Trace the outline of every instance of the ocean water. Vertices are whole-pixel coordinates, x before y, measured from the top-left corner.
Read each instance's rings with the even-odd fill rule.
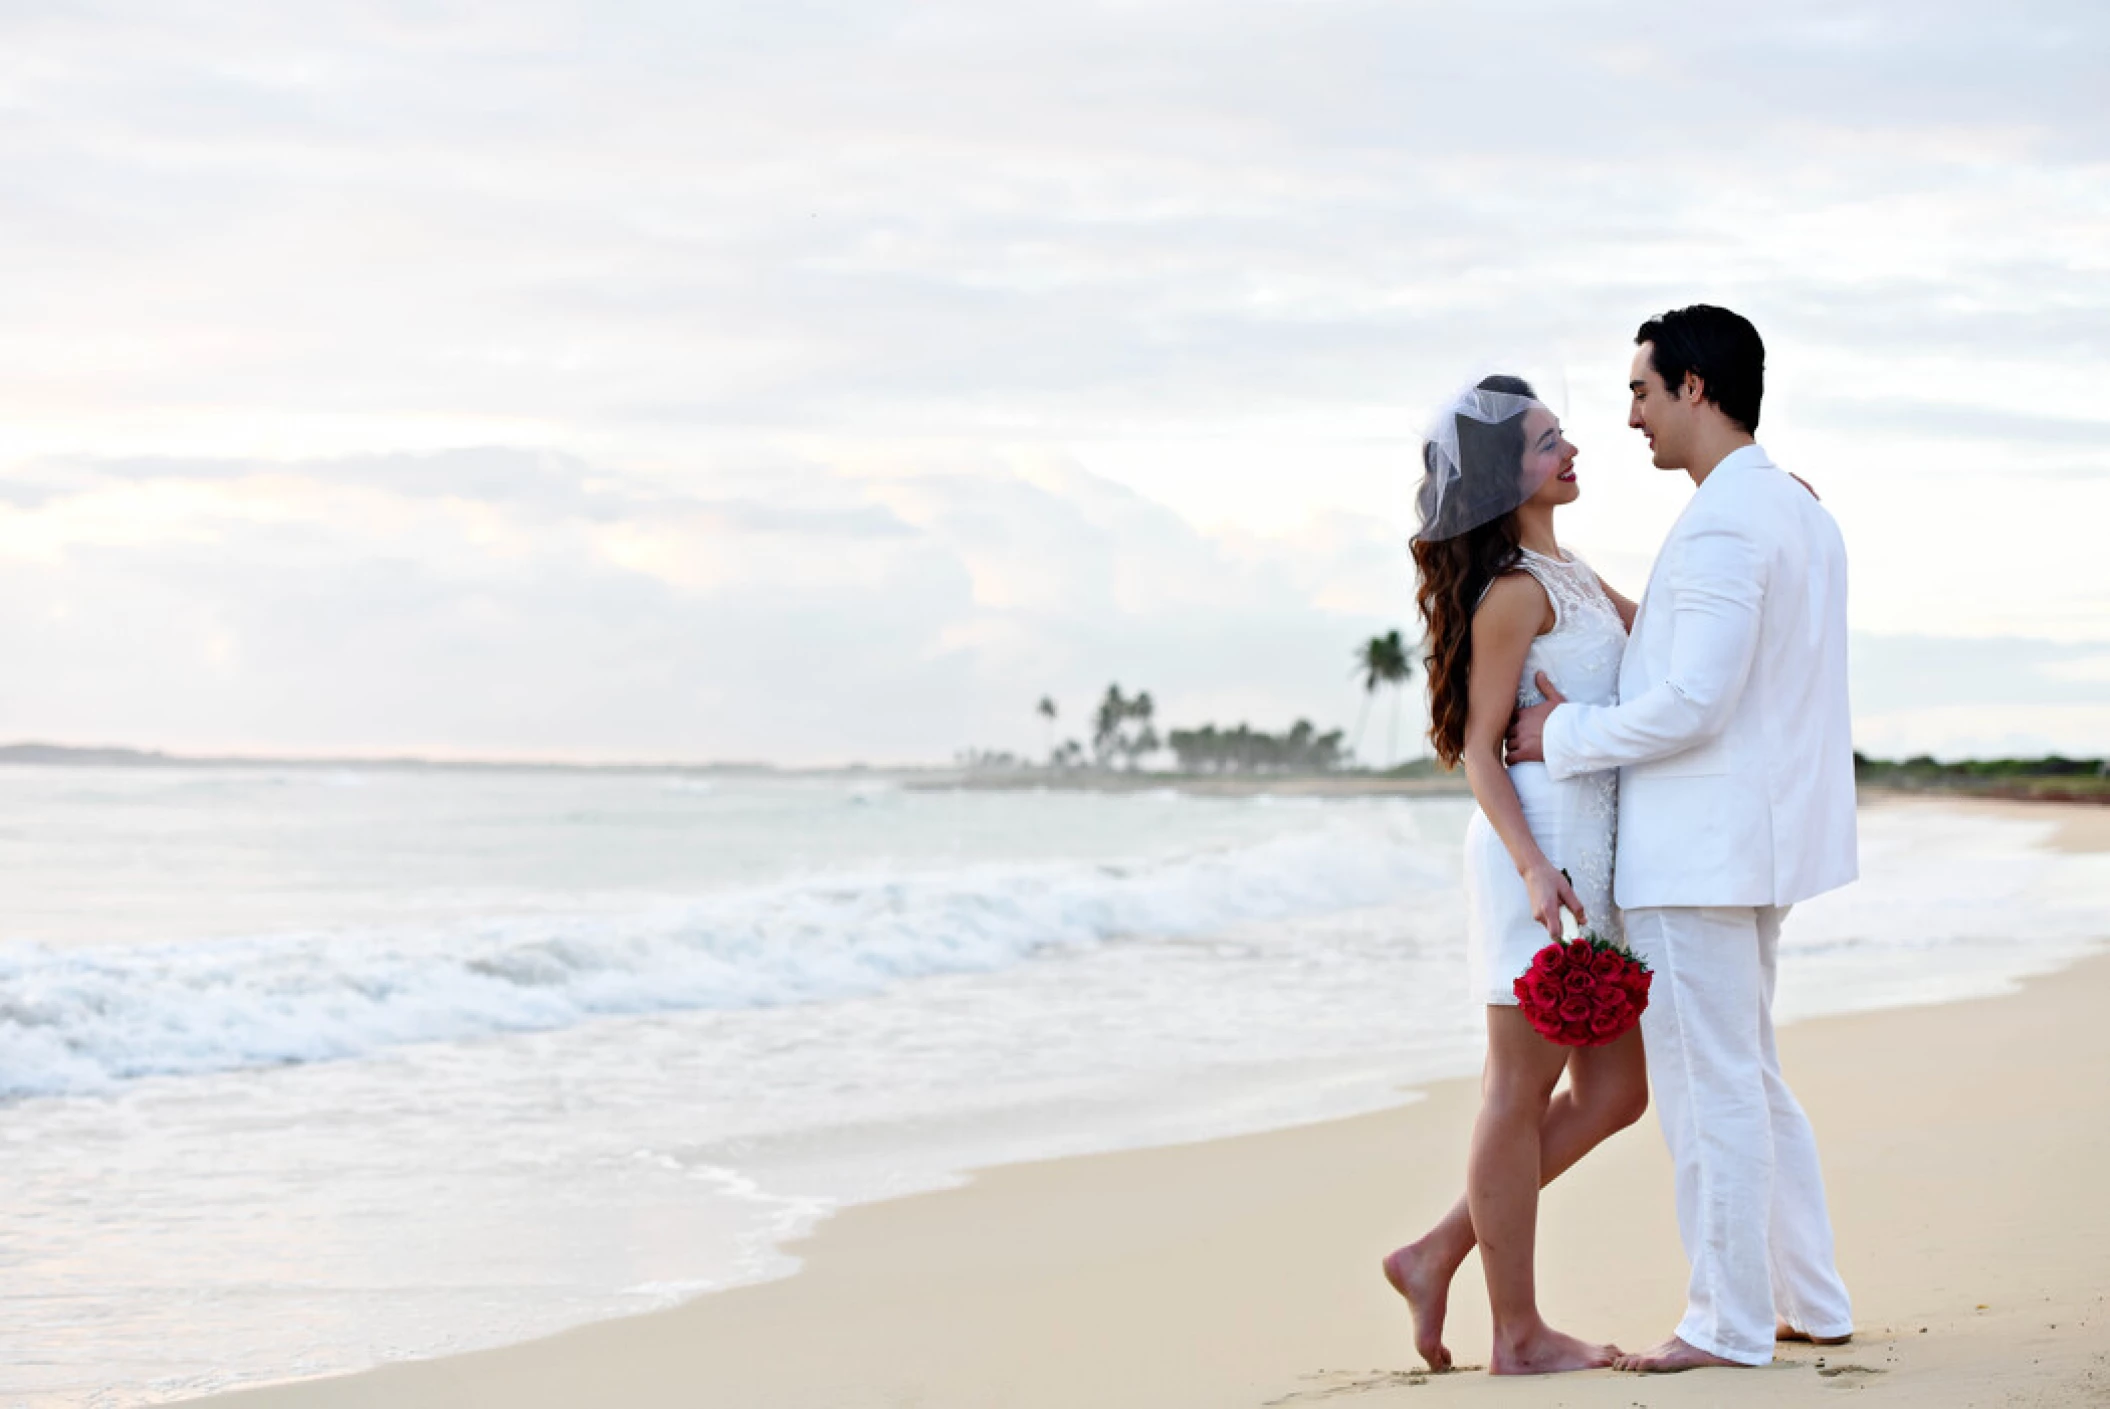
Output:
[[[0,776],[0,1405],[126,1405],[511,1341],[794,1270],[781,1244],[845,1204],[943,1186],[989,1163],[1231,1134],[1377,1109],[1478,1063],[1481,1017],[1464,998],[1457,871],[1468,801],[908,791],[879,780],[351,770],[13,768]],[[2068,963],[2104,934],[2110,862],[2045,850],[2050,824],[1895,805],[1863,813],[1864,881],[1797,910],[1784,937],[1783,1016],[1968,997]]]

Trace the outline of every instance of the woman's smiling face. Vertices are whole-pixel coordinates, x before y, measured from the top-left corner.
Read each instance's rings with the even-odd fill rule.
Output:
[[[1555,415],[1542,407],[1533,407],[1525,415],[1524,434],[1525,443],[1521,467],[1523,483],[1538,485],[1527,503],[1558,505],[1573,502],[1579,495],[1579,486],[1573,465],[1579,450],[1566,439]]]

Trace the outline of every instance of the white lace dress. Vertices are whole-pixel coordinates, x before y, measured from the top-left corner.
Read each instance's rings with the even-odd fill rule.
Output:
[[[1544,702],[1533,677],[1542,670],[1566,699],[1587,704],[1616,704],[1619,669],[1627,637],[1620,615],[1587,565],[1571,554],[1564,562],[1525,550],[1520,565],[1546,589],[1555,615],[1555,628],[1534,640],[1526,656],[1519,687],[1520,707]],[[1616,770],[1593,773],[1555,782],[1540,762],[1513,765],[1508,772],[1533,835],[1554,866],[1566,869],[1587,913],[1588,928],[1604,938],[1623,942],[1620,921],[1611,901],[1618,791]],[[1473,996],[1488,1004],[1515,1004],[1512,981],[1528,969],[1534,954],[1550,940],[1546,930],[1531,916],[1528,893],[1502,840],[1477,808],[1468,825],[1465,848],[1468,949]]]

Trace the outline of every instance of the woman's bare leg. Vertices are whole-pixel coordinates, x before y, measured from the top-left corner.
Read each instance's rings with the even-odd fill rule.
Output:
[[[1639,1028],[1601,1048],[1572,1049],[1567,1059],[1569,1086],[1548,1102],[1540,1133],[1540,1182],[1542,1187],[1572,1166],[1607,1136],[1637,1121],[1647,1108],[1647,1083]],[[1410,1305],[1417,1350],[1432,1369],[1447,1369],[1453,1361],[1442,1339],[1450,1282],[1476,1243],[1469,1202],[1463,1195],[1425,1236],[1394,1251],[1382,1261],[1387,1280]]]

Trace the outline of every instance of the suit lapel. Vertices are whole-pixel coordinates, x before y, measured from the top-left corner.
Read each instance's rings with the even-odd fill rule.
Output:
[[[1683,533],[1697,496],[1696,490],[1662,542],[1641,599],[1622,664],[1620,686],[1622,698],[1631,698],[1655,682],[1650,667],[1650,657],[1668,645],[1666,636],[1661,644],[1655,638],[1656,631],[1669,631],[1667,617],[1670,607],[1667,598],[1669,591],[1666,567],[1675,546]]]
[[[1628,697],[1656,681],[1650,669],[1649,656],[1667,647],[1667,634],[1660,643],[1655,638],[1654,631],[1668,632],[1669,602],[1657,600],[1669,592],[1665,568],[1700,497],[1716,479],[1711,475],[1706,484],[1697,486],[1661,545],[1644,591],[1622,665],[1620,686],[1622,697]],[[1733,452],[1716,471],[1726,470],[1733,475],[1757,468],[1776,468],[1761,447],[1755,444]]]

